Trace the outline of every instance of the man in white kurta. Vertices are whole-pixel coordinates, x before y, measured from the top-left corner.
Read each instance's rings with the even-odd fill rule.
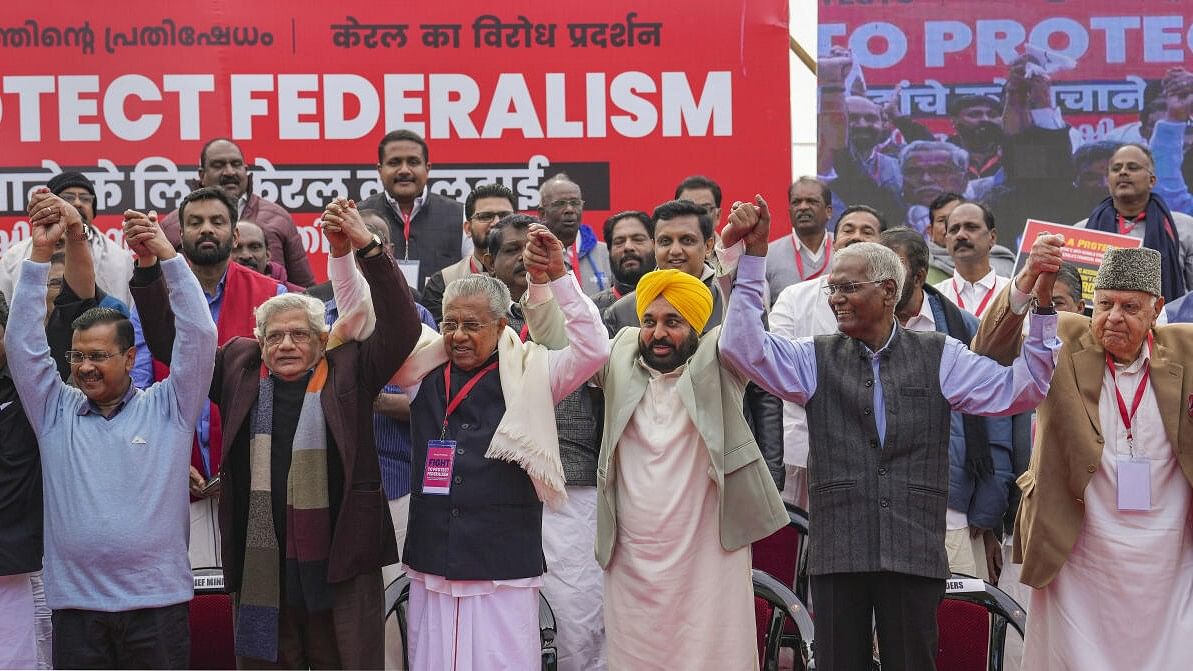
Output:
[[[713,295],[702,281],[677,269],[668,269],[645,274],[636,288],[636,310],[641,326],[623,328],[612,341],[610,360],[593,379],[605,392],[605,425],[598,471],[598,506],[597,559],[604,569],[605,626],[609,669],[749,669],[758,667],[749,544],[774,532],[788,521],[781,500],[741,412],[745,379],[720,365],[717,344],[718,328],[699,338],[712,313]],[[538,338],[544,323],[538,311],[527,308],[532,337]]]
[[[1022,563],[1022,582],[1032,587],[1022,668],[1027,671],[1186,670],[1193,658],[1193,427],[1193,327],[1186,325],[1155,326],[1162,307],[1159,253],[1151,249],[1108,249],[1095,281],[1093,318],[1062,314],[1057,333],[1063,343],[1050,392],[1038,409],[1031,466],[1017,481],[1024,494],[1016,519],[1015,560]],[[1009,308],[1006,291],[994,303],[972,344],[974,351],[1001,359],[1018,343],[1020,323]]]

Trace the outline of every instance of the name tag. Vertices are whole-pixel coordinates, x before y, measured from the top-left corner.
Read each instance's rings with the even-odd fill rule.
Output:
[[[451,486],[455,452],[457,443],[450,440],[430,440],[428,444],[422,490],[422,494],[441,495],[449,495]]]
[[[1143,459],[1133,459],[1129,457],[1118,457],[1117,462],[1117,495],[1118,511],[1149,511],[1151,507],[1150,476],[1151,460]]]
[[[399,268],[410,288],[416,291],[422,289],[418,284],[420,261],[416,259],[402,259],[398,261]]]

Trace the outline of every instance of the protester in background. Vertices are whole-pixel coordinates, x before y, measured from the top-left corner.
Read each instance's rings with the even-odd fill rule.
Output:
[[[720,186],[714,181],[702,175],[693,175],[684,179],[675,189],[674,200],[687,200],[695,203],[705,209],[714,222],[714,228],[719,224],[721,211],[722,192]]]
[[[446,285],[458,278],[486,272],[483,257],[486,247],[487,233],[494,224],[516,212],[516,200],[512,190],[500,184],[483,184],[472,190],[467,197],[464,206],[465,221],[464,230],[474,245],[472,254],[430,276],[422,293],[421,304],[429,310],[436,320],[442,317],[442,296]]]
[[[277,283],[285,285],[289,292],[302,292],[304,287],[287,281],[287,275],[285,267],[271,259],[271,254],[267,244],[265,234],[261,227],[251,221],[238,221],[236,226],[237,236],[232,252],[233,259],[238,263],[276,281]]]
[[[1143,240],[1143,246],[1156,250],[1161,253],[1162,293],[1166,301],[1181,298],[1193,284],[1193,216],[1171,211],[1163,198],[1153,194],[1152,190],[1156,183],[1155,164],[1150,150],[1141,145],[1125,144],[1112,155],[1109,167],[1110,195],[1094,208],[1089,219],[1078,222],[1077,226],[1129,235]]]
[[[41,447],[45,505],[45,578],[47,603],[53,610],[53,663],[56,668],[184,668],[189,650],[188,603],[194,593],[187,550],[186,470],[193,430],[212,371],[217,330],[203,307],[201,288],[154,221],[132,211],[126,213],[124,236],[142,267],[152,267],[166,276],[170,304],[177,309],[179,338],[173,352],[174,370],[167,378],[144,392],[133,386],[130,375],[135,355],[132,324],[119,312],[105,308],[91,308],[74,321],[73,350],[67,353],[78,388],[62,382],[51,359],[43,327],[48,262],[60,236],[80,253],[70,263],[86,262],[87,234],[77,209],[45,192],[36,194],[29,205],[33,253],[23,266],[11,307],[24,318],[11,322],[4,338],[13,380]]]
[[[589,296],[594,296],[612,285],[613,279],[607,247],[599,244],[591,227],[582,223],[584,202],[580,188],[566,173],[559,173],[541,183],[539,188],[540,196],[539,215],[544,225],[564,244],[568,264],[584,292]]]
[[[126,314],[131,303],[131,295],[127,287],[133,271],[133,262],[127,250],[94,227],[93,222],[98,207],[94,183],[80,172],[63,172],[52,177],[46,184],[51,193],[60,197],[76,209],[83,221],[95,271],[96,283],[107,295],[119,300],[122,304],[115,307]],[[10,245],[0,260],[0,293],[12,297],[21,262],[31,256],[32,238],[28,238]]]
[[[424,138],[413,131],[403,129],[389,132],[379,140],[377,170],[383,190],[359,203],[358,209],[378,211],[388,224],[395,257],[416,299],[420,298],[428,277],[461,259],[461,227],[464,221],[463,206],[457,201],[432,192],[426,186],[431,167],[428,146]]]
[[[997,238],[994,219],[989,209],[977,202],[965,202],[954,208],[948,217],[946,239],[947,247],[954,266],[953,276],[936,284],[935,289],[947,297],[960,308],[979,318],[983,315],[991,301],[1010,281],[1009,276],[997,272],[992,266],[991,257]]]
[[[781,292],[790,285],[819,277],[827,271],[833,245],[833,234],[828,232],[826,227],[833,214],[831,191],[825,183],[814,177],[804,176],[794,181],[788,188],[789,212],[792,229],[791,234],[771,242],[767,256],[767,281],[769,288],[769,300],[773,304]]]
[[[609,288],[591,297],[594,303],[602,312],[623,296],[633,291],[642,276],[656,267],[653,238],[654,222],[647,213],[635,210],[626,210],[610,216],[604,224],[603,237],[609,253],[613,282]]]
[[[236,143],[226,138],[216,138],[205,143],[201,151],[198,175],[199,188],[209,187],[222,189],[234,204],[235,215],[231,221],[247,220],[256,223],[264,232],[271,259],[285,268],[285,276],[278,281],[289,281],[306,288],[314,284],[315,279],[310,267],[305,246],[290,214],[277,204],[262,198],[252,192],[252,175],[249,171],[242,151]],[[183,244],[183,239],[180,212],[176,209],[159,222],[172,243],[178,248]]]

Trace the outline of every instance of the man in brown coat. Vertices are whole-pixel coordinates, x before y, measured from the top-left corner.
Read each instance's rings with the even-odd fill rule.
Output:
[[[352,282],[343,282],[354,271],[353,249],[369,287],[376,315],[375,332],[361,342],[348,342],[328,351],[323,302],[309,296],[288,293],[271,299],[256,309],[256,339],[234,338],[219,349],[209,397],[222,409],[223,451],[220,515],[226,585],[236,595],[236,648],[240,668],[381,668],[383,664],[383,600],[381,567],[399,560],[373,439],[373,401],[416,343],[421,325],[404,278],[374,235],[368,232],[354,207],[332,204],[324,215],[324,229],[332,248],[329,272],[338,290],[350,291]],[[139,300],[155,301],[163,318],[145,324],[145,339],[156,356],[163,356],[173,338],[173,316],[162,301],[160,280],[132,289]]]
[[[1061,314],[1057,336],[1063,341],[1050,391],[1037,410],[1036,438],[1030,466],[1017,482],[1024,493],[1016,521],[1014,560],[1023,563],[1021,581],[1033,587],[1023,669],[1178,668],[1193,654],[1193,611],[1187,604],[1193,589],[1193,531],[1189,526],[1193,500],[1193,325],[1155,326],[1163,305],[1159,252],[1144,248],[1108,250],[1095,280],[1094,317]],[[1012,295],[1026,284],[1006,289],[991,308],[972,344],[974,350],[1005,361],[1017,351],[1023,318],[1011,309]]]

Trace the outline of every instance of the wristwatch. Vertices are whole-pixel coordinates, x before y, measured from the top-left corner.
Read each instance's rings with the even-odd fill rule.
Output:
[[[363,247],[355,251],[356,256],[363,259],[364,258],[375,249],[381,247],[382,243],[381,239],[375,234],[374,234],[370,243]]]
[[[1057,313],[1056,309],[1051,304],[1045,305],[1040,304],[1038,298],[1033,296],[1031,300],[1032,313],[1039,315],[1056,315]]]

